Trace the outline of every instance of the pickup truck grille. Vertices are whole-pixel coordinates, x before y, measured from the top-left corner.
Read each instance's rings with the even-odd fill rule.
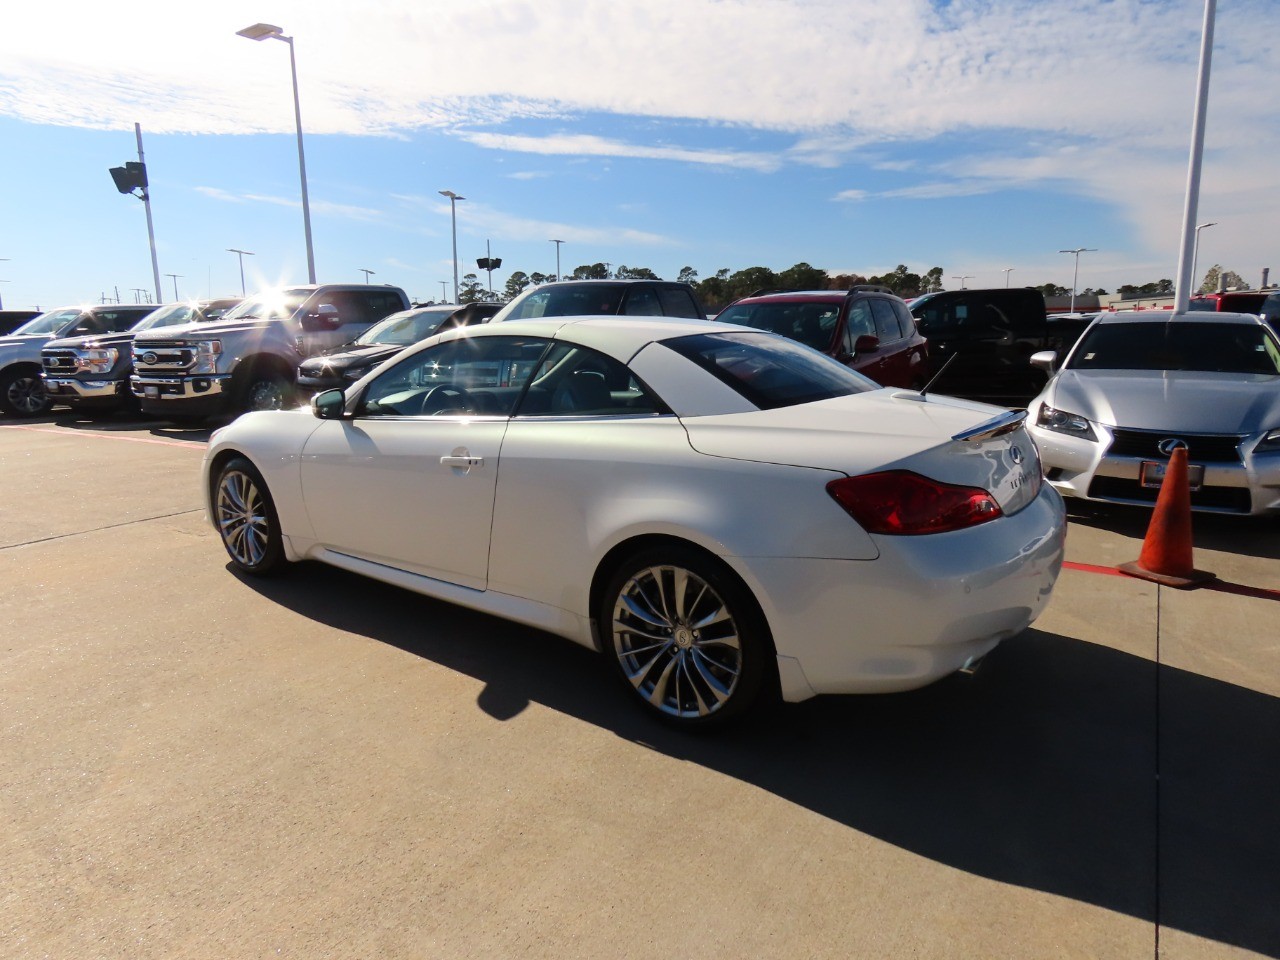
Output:
[[[68,349],[64,350],[45,351],[42,354],[42,365],[45,372],[51,375],[74,375],[78,370],[77,359],[73,350]]]
[[[1175,431],[1147,431],[1116,429],[1108,454],[1115,456],[1137,457],[1152,460],[1168,458],[1158,450],[1158,444],[1165,439],[1178,438],[1187,444],[1189,462],[1212,463],[1240,463],[1240,456],[1238,447],[1243,438],[1238,435],[1205,435],[1181,434]]]
[[[151,342],[135,340],[133,347],[134,371],[140,376],[169,374],[188,370],[195,362],[196,349],[194,345],[179,341],[161,341]]]

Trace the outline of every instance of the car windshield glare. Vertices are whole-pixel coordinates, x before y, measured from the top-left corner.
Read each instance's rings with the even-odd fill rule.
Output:
[[[1261,325],[1172,321],[1164,323],[1116,323],[1095,325],[1073,352],[1066,365],[1069,369],[1090,370],[1145,370],[1280,375],[1280,347]]]
[[[131,329],[135,331],[143,331],[149,329],[192,322],[198,318],[195,308],[188,304],[175,304],[168,307],[161,308],[147,315]]]
[[[78,308],[55,311],[37,316],[15,330],[9,335],[35,335],[55,333],[59,331],[71,322],[77,319],[83,312]]]
[[[761,409],[773,409],[880,389],[877,384],[823,354],[792,340],[769,334],[727,332],[695,335],[663,341],[664,346],[692,361]]]
[[[306,299],[309,291],[294,291],[286,290],[267,293],[248,299],[224,315],[224,320],[289,318]]]
[[[452,310],[395,314],[375,325],[355,339],[354,343],[361,345],[377,344],[400,345],[408,345],[416,343],[437,332],[442,322],[452,314]]]

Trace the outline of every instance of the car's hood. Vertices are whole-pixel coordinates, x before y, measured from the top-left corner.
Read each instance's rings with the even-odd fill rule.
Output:
[[[0,337],[0,348],[14,346],[29,346],[32,344],[41,344],[51,339],[52,334],[31,334],[17,336],[11,335]]]
[[[147,341],[158,340],[184,340],[193,338],[208,339],[221,335],[262,329],[285,322],[278,319],[246,319],[227,321],[203,321],[161,328],[154,331],[144,331],[139,335]]]
[[[1141,371],[1080,371],[1067,369],[1056,375],[1041,396],[1049,405],[1103,424],[1133,429],[1168,430],[1210,434],[1223,433],[1247,434],[1280,427],[1280,376],[1260,374],[1239,374],[1208,372]]]
[[[125,331],[121,332],[92,336],[67,338],[50,341],[44,345],[44,349],[89,349],[125,345],[129,344],[134,339],[134,333]]]
[[[990,440],[956,441],[952,437],[1008,414],[1003,408],[936,395],[922,401],[913,391],[886,389],[765,411],[683,419],[692,447],[707,455],[838,471],[851,475],[894,469],[910,470],[947,483],[980,486],[995,493],[1003,508],[1014,510],[1034,496],[1035,485],[1031,481],[1039,472],[1034,445],[1022,427]]]
[[[308,370],[332,369],[343,370],[355,366],[361,366],[373,363],[391,356],[403,349],[404,346],[379,344],[371,344],[347,348],[307,360],[302,366]]]

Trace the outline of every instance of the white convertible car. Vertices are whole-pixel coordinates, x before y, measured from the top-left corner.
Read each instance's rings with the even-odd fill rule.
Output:
[[[252,575],[273,572],[290,560],[313,559],[568,637],[603,652],[640,703],[679,726],[714,723],[740,713],[763,693],[798,701],[818,694],[891,692],[920,687],[970,665],[1032,622],[1047,604],[1063,558],[1065,514],[1060,496],[1041,480],[1040,462],[1017,412],[877,385],[799,343],[755,330],[712,322],[614,317],[521,321],[463,328],[410,347],[345,390],[321,393],[308,409],[247,414],[212,435],[202,477],[210,517],[236,567]]]

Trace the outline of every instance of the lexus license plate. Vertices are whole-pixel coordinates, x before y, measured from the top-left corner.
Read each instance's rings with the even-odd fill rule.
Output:
[[[1168,463],[1164,461],[1142,461],[1140,475],[1140,485],[1145,488],[1157,488],[1161,486],[1167,473]],[[1203,484],[1204,470],[1203,464],[1188,464],[1188,482],[1190,491],[1198,491]]]

